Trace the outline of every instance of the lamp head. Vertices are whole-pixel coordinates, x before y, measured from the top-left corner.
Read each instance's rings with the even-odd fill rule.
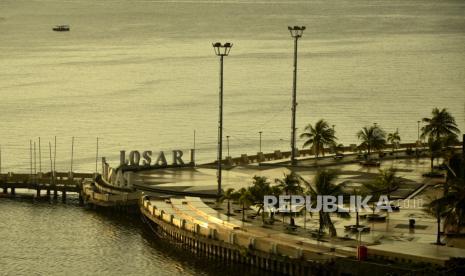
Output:
[[[295,38],[299,38],[302,37],[303,31],[307,28],[304,26],[292,26],[294,27],[288,26],[288,30],[290,31],[291,36]]]
[[[232,48],[233,44],[229,42],[222,44],[219,42],[215,42],[217,43],[212,43],[212,45],[215,51],[215,54],[218,56],[228,56],[231,49]]]

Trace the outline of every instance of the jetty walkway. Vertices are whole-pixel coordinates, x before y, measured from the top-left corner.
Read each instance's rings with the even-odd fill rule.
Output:
[[[96,174],[88,173],[80,173],[46,172],[48,173],[26,174],[16,174],[14,173],[0,174],[0,187],[3,191],[4,195],[8,194],[8,190],[10,190],[10,195],[15,196],[17,189],[23,189],[36,190],[36,197],[41,198],[41,191],[46,191],[46,195],[50,197],[53,191],[53,198],[57,199],[59,191],[62,195],[62,202],[66,201],[66,193],[71,192],[78,193],[80,201],[82,201],[82,188],[84,183],[93,180]]]

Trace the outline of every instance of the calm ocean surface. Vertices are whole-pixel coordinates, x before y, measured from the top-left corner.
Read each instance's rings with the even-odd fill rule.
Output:
[[[195,129],[198,161],[213,161],[215,157],[218,98],[218,59],[214,54],[210,43],[218,41],[235,43],[230,56],[225,59],[224,136],[229,135],[231,155],[258,152],[258,131],[263,131],[263,151],[289,150],[293,42],[287,30],[287,25],[305,25],[307,29],[299,44],[298,107],[297,127],[301,130],[306,124],[324,118],[334,125],[341,143],[357,143],[355,133],[363,126],[376,122],[390,132],[398,128],[404,141],[414,141],[417,134],[417,120],[428,115],[433,107],[447,107],[456,118],[461,129],[465,129],[465,1],[427,0],[276,1],[217,0],[195,1],[79,0],[0,0],[0,140],[3,171],[29,171],[29,140],[41,137],[43,170],[50,170],[48,142],[57,136],[57,170],[69,170],[72,135],[76,137],[74,169],[85,171],[94,170],[96,137],[101,137],[100,152],[116,164],[119,150],[164,150],[192,148]],[[140,227],[138,219],[114,218],[81,208],[72,203],[65,205],[36,204],[1,199],[0,204],[0,275],[49,275],[53,274],[84,275],[128,275],[219,274],[214,269],[155,240]],[[58,33],[50,30],[56,24],[70,24],[72,32]]]
[[[78,206],[77,198],[71,197],[67,204],[32,203],[28,201],[16,201],[0,198],[0,234],[2,238],[0,245],[0,275],[132,275],[161,275],[165,276],[178,275],[239,275],[243,273],[257,275],[256,271],[241,267],[231,268],[210,260],[203,260],[182,249],[156,237],[147,226],[143,225],[138,216],[112,215],[108,213],[89,210]]]
[[[74,169],[87,171],[95,169],[95,138],[101,136],[100,153],[116,164],[119,150],[169,150],[177,148],[186,150],[193,147],[193,133],[195,129],[198,162],[213,161],[216,156],[218,93],[218,60],[210,44],[217,41],[232,41],[234,45],[230,55],[225,61],[224,136],[229,135],[231,156],[258,152],[259,131],[263,131],[263,151],[289,150],[293,42],[287,30],[287,25],[306,25],[307,29],[299,44],[298,107],[297,127],[301,130],[308,123],[323,118],[334,124],[341,144],[357,143],[355,133],[363,126],[376,122],[390,132],[398,128],[404,141],[414,141],[417,135],[417,120],[429,115],[433,107],[447,107],[456,118],[462,130],[465,126],[465,1],[409,0],[367,1],[276,1],[213,0],[199,1],[105,0],[1,0],[0,5],[0,142],[2,149],[2,171],[29,171],[29,140],[41,137],[43,170],[49,170],[49,141],[58,135],[57,170],[69,170],[72,135],[76,137]],[[72,32],[58,33],[50,30],[56,24],[69,24]]]

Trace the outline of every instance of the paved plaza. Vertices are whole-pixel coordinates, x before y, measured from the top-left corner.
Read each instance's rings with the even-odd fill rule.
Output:
[[[360,223],[371,228],[369,232],[363,233],[361,239],[363,244],[391,244],[397,242],[411,242],[427,244],[435,242],[437,225],[435,219],[424,212],[421,207],[430,197],[440,193],[433,187],[443,180],[426,179],[421,175],[430,170],[430,159],[394,159],[382,161],[381,169],[395,167],[402,183],[399,188],[392,195],[392,199],[399,199],[400,211],[389,213],[385,222],[371,222],[361,219]],[[137,173],[137,181],[139,185],[155,186],[169,190],[200,192],[216,192],[216,169],[198,167],[196,168],[156,170]],[[235,190],[252,185],[252,176],[266,176],[272,184],[276,178],[282,178],[284,174],[291,171],[284,165],[262,166],[254,165],[232,167],[223,171],[223,189],[234,188]],[[356,186],[373,181],[380,169],[375,167],[364,167],[357,163],[339,165],[333,160],[334,165],[322,167],[328,169],[335,169],[339,171],[337,182]],[[299,226],[294,235],[311,238],[318,229],[318,213],[311,216],[298,215],[295,219],[295,223]],[[351,213],[351,218],[344,219],[332,216],[339,237],[334,241],[340,244],[343,240],[350,244],[357,240],[358,233],[346,232],[344,226],[355,224],[355,213]],[[294,171],[310,184],[318,169],[315,165],[313,160],[301,160]],[[280,222],[282,216],[277,216],[278,220],[273,226],[267,226],[269,230],[284,232],[289,219],[286,215],[284,219],[285,223]],[[261,216],[254,218],[249,217],[247,227],[256,226],[263,230]],[[409,228],[409,222],[413,218],[416,222],[414,230]],[[317,162],[325,163],[332,162],[328,157]],[[238,211],[241,207],[233,204],[231,208]],[[253,214],[254,210],[249,210],[248,215]],[[366,215],[368,212],[361,212],[360,216]],[[236,213],[236,218],[241,219],[240,214]],[[225,202],[222,207],[226,213]]]

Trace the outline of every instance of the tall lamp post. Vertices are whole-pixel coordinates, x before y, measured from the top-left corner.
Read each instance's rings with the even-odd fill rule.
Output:
[[[230,156],[230,152],[229,141],[229,136],[230,138],[229,134],[227,137],[226,135],[227,141],[227,146],[228,158]]]
[[[259,132],[259,152],[262,152],[262,133],[264,132],[260,131]]]
[[[217,166],[217,182],[218,186],[217,195],[219,200],[222,193],[221,185],[222,183],[222,137],[223,125],[222,127],[223,121],[223,60],[225,56],[228,56],[230,51],[233,44],[228,42],[223,44],[217,42],[212,44],[216,55],[220,57],[220,72],[219,76],[220,78],[219,83],[220,81],[219,88],[219,110],[218,133],[218,143]]]
[[[297,105],[296,100],[296,96],[297,74],[297,45],[298,39],[302,37],[303,31],[305,30],[305,26],[298,26],[290,27],[289,25],[288,29],[291,35],[294,39],[294,67],[293,82],[292,101],[292,105],[291,110],[292,108],[291,135],[291,164],[296,165],[295,155],[296,131],[296,109]]]

